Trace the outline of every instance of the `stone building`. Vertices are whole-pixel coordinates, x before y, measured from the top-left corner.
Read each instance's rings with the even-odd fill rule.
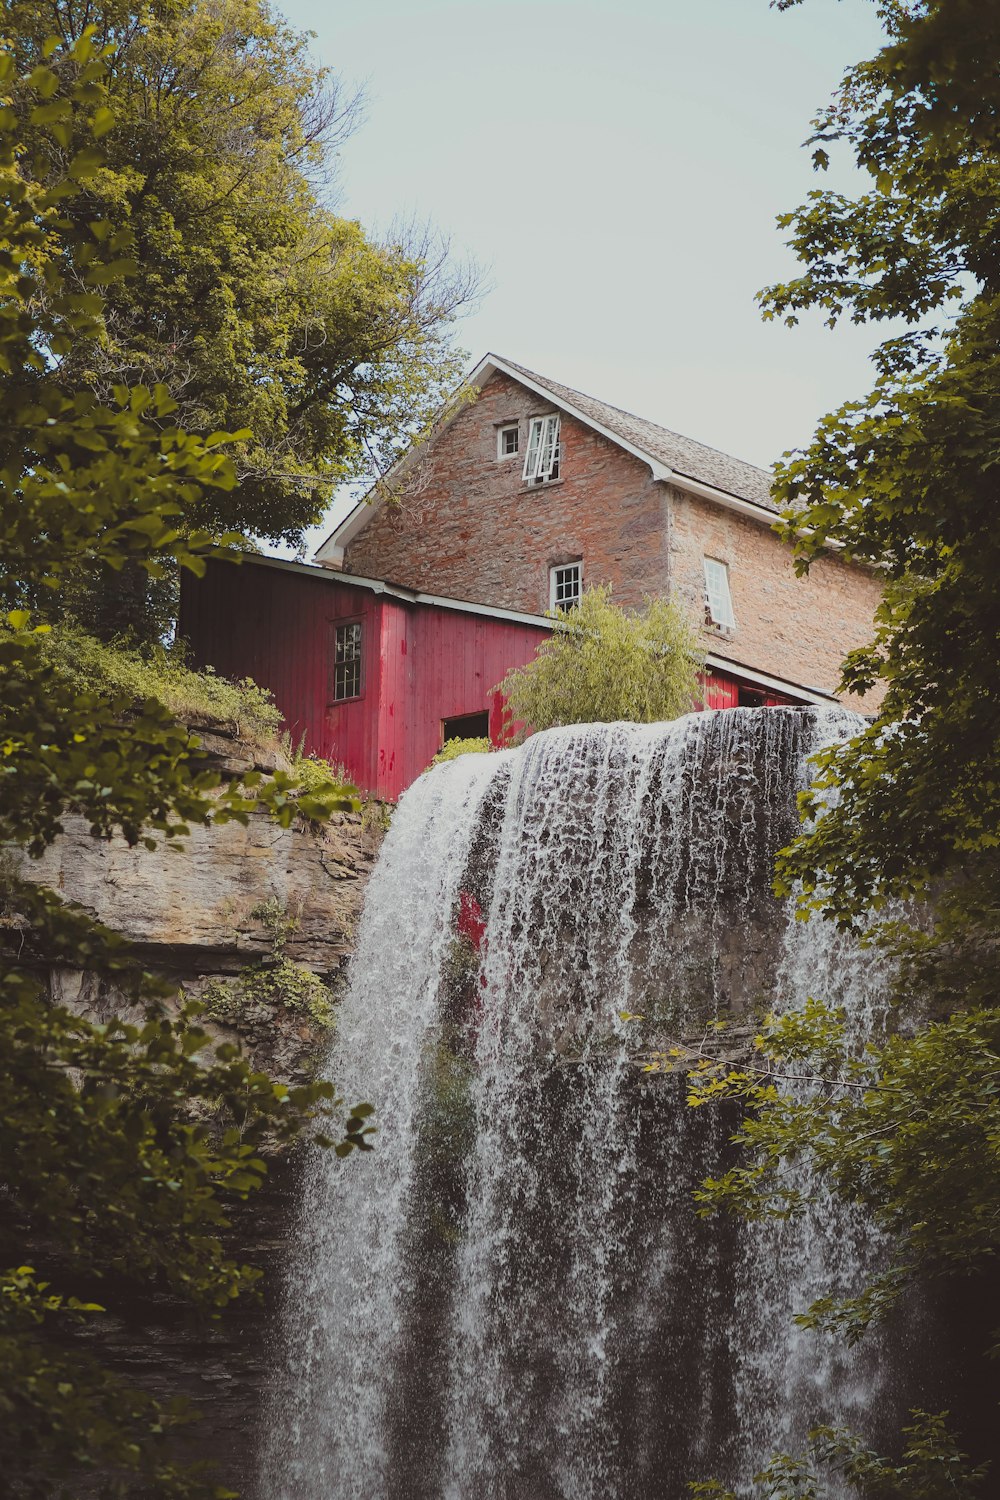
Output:
[[[338,526],[315,558],[323,566],[420,590],[537,615],[551,608],[570,607],[587,584],[610,583],[616,603],[636,607],[649,594],[679,598],[699,620],[712,675],[711,706],[823,700],[834,695],[844,654],[868,639],[881,588],[876,574],[829,551],[818,559],[807,578],[796,577],[789,549],[771,530],[776,517],[768,472],[489,354],[468,378],[477,399],[456,401],[429,436]]]

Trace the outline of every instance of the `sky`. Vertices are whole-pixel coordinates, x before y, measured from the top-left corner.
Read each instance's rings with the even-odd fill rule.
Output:
[[[872,333],[848,325],[831,332],[812,314],[796,329],[763,322],[753,297],[763,285],[790,277],[796,265],[774,220],[818,185],[857,190],[861,183],[845,162],[818,180],[803,145],[814,111],[830,97],[845,67],[878,49],[880,33],[872,0],[810,0],[784,13],[759,0],[539,0],[526,4],[463,0],[367,0],[349,5],[322,0],[283,0],[279,7],[294,27],[315,32],[314,56],[364,93],[364,118],[339,153],[336,209],[377,234],[399,217],[426,220],[482,269],[485,291],[475,311],[456,326],[455,343],[469,354],[469,368],[489,351],[764,467],[783,452],[807,442],[820,415],[869,388]],[[310,551],[346,509],[343,497],[310,537]]]

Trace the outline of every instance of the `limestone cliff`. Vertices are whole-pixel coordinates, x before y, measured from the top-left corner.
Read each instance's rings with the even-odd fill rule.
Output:
[[[94,840],[84,819],[67,816],[64,835],[37,861],[24,861],[23,873],[79,904],[134,944],[138,961],[179,985],[178,997],[216,997],[251,967],[262,969],[273,963],[277,937],[285,959],[317,976],[338,996],[352,951],[365,887],[384,828],[385,810],[373,803],[361,813],[336,814],[322,830],[300,820],[283,830],[264,814],[252,814],[246,827],[236,822],[193,828],[181,848],[129,848],[122,839]],[[221,1039],[238,1040],[254,1061],[282,1081],[293,1082],[313,1071],[330,1029],[306,1009],[279,1001],[210,1006],[202,1024]],[[51,971],[52,996],[99,1019],[133,1012],[121,992],[75,970]],[[255,767],[274,768],[250,748],[219,733],[201,736],[212,762],[225,773],[236,775]]]
[[[312,1074],[327,1050],[331,1025],[295,1003],[240,999],[240,975],[265,973],[284,960],[319,978],[337,999],[353,952],[365,887],[388,818],[384,807],[369,803],[361,814],[336,814],[322,830],[300,820],[284,831],[262,813],[247,822],[194,828],[180,849],[147,850],[92,838],[85,819],[66,817],[64,833],[39,861],[22,860],[23,873],[82,906],[134,943],[137,962],[178,984],[175,1006],[186,996],[236,995],[224,1016],[213,1006],[199,1023],[221,1040],[235,1041],[274,1079],[292,1084]],[[264,1188],[236,1210],[229,1242],[235,1256],[265,1269],[262,1297],[245,1297],[215,1325],[201,1321],[177,1300],[138,1286],[124,1288],[118,1300],[123,1315],[91,1317],[79,1337],[99,1343],[101,1357],[126,1378],[162,1398],[188,1397],[202,1416],[181,1446],[183,1456],[214,1461],[227,1485],[243,1487],[250,1479],[249,1455],[261,1412],[261,1393],[270,1368],[269,1327],[297,1215],[299,1163],[273,1161]],[[49,970],[52,996],[95,1019],[139,1017],[122,991],[77,970]],[[198,731],[210,762],[228,776],[275,768],[275,760],[225,735]]]

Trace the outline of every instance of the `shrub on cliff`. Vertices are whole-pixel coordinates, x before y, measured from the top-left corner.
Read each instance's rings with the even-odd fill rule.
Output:
[[[227,726],[252,744],[267,746],[278,742],[283,719],[269,692],[248,679],[234,682],[216,675],[211,669],[199,672],[186,664],[180,651],[157,646],[144,649],[118,643],[107,644],[65,622],[38,639],[39,657],[63,678],[83,691],[130,699],[137,704],[150,698],[159,701],[182,723]]]
[[[691,710],[698,694],[698,674],[703,664],[696,633],[683,611],[675,603],[660,599],[649,599],[642,611],[628,612],[613,604],[609,586],[587,589],[576,608],[556,617],[553,635],[539,646],[534,661],[507,674],[500,686],[512,720],[539,730],[572,723],[630,721],[651,722],[673,719]]]
[[[447,741],[443,747],[432,759],[430,765],[435,766],[447,763],[464,755],[472,753],[487,753],[493,748],[488,736],[481,737],[460,737]]]

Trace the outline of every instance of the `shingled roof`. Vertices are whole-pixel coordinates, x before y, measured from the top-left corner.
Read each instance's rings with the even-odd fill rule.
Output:
[[[549,393],[558,405],[571,408],[589,420],[683,477],[698,481],[776,513],[777,508],[770,496],[771,475],[767,471],[540,375],[502,357],[488,355],[486,362],[520,377]]]
[[[590,425],[650,465],[655,478],[705,486],[718,497],[718,502],[757,515],[779,513],[770,495],[771,475],[762,469],[540,375],[500,356],[488,353],[472,373],[466,384],[479,388],[498,371],[522,383]],[[344,547],[367,523],[385,496],[377,484],[336,527],[316,553],[316,561],[338,563],[343,557]],[[395,471],[401,473],[423,453],[422,445],[416,445],[398,461]],[[464,407],[455,403],[443,416],[438,431],[449,424]]]

